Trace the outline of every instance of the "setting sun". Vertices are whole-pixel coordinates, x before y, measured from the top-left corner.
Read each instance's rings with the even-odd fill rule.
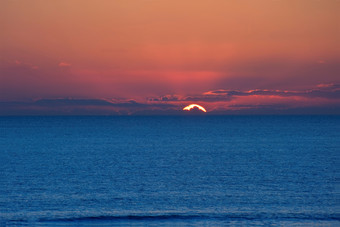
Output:
[[[191,104],[183,108],[183,110],[189,111],[196,107],[197,108],[200,110],[204,112],[207,112],[205,108],[197,104]]]

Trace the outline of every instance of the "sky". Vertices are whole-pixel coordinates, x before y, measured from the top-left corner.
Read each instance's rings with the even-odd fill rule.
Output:
[[[204,106],[209,114],[340,114],[340,0],[334,0],[134,0],[60,0],[56,1],[36,0],[0,0],[0,115],[158,115],[187,114],[181,109],[189,104],[194,103]]]

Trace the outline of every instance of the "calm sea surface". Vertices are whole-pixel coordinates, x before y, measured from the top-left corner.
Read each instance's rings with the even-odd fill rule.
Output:
[[[77,226],[109,225],[124,226],[218,226],[222,225],[273,226],[340,226],[340,116],[186,116],[182,117],[0,117],[0,225]]]

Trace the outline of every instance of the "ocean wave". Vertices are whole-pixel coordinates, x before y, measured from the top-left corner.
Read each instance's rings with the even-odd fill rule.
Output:
[[[67,218],[43,219],[39,219],[39,222],[78,222],[85,221],[83,222],[92,221],[144,221],[177,220],[222,220],[220,221],[237,219],[240,220],[300,220],[323,221],[340,221],[340,214],[315,214],[293,213],[277,214],[279,213],[231,213],[229,214],[161,214],[155,215],[151,214],[137,215],[116,215],[94,216],[72,217]]]

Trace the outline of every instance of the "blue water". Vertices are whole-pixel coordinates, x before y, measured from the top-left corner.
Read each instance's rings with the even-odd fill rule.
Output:
[[[0,117],[0,225],[71,226],[111,225],[120,226],[210,226],[233,225],[256,226],[340,226],[340,116],[178,116],[174,117]]]

